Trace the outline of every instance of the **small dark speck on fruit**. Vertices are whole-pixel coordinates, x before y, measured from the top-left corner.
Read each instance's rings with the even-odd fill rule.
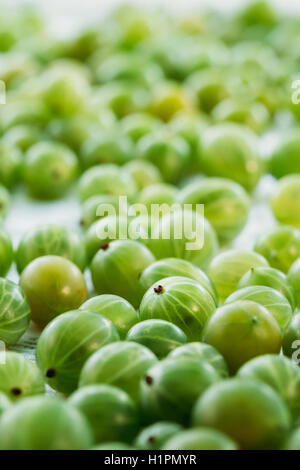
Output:
[[[51,378],[55,377],[56,374],[55,369],[51,368],[47,370],[46,375],[47,378]]]
[[[109,243],[106,243],[102,244],[100,248],[105,251],[109,248]]]
[[[152,385],[153,381],[153,377],[149,376],[147,376],[146,375],[145,380],[148,385]]]
[[[21,395],[22,391],[20,388],[16,387],[12,388],[11,391],[12,395],[17,396]]]
[[[154,292],[157,294],[160,294],[164,292],[164,289],[162,285],[160,285],[154,288]]]

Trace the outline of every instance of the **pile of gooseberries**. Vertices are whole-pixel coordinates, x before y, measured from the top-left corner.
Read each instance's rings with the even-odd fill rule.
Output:
[[[154,10],[122,6],[101,21],[64,39],[52,36],[35,10],[0,10],[0,76],[7,88],[6,106],[0,108],[0,450],[236,450],[285,449],[300,450],[300,107],[290,100],[290,79],[299,72],[299,57],[294,46],[300,32],[299,17],[283,18],[267,0],[253,0],[225,18],[213,12],[176,17]],[[42,219],[38,226],[20,216],[19,201]],[[263,144],[276,133],[268,152]],[[18,234],[11,228],[18,223]]]

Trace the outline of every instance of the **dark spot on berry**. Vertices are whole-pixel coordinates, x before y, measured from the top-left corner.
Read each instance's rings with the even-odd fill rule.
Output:
[[[160,285],[154,288],[154,292],[157,294],[160,294],[164,292],[164,289],[162,285]]]
[[[109,246],[109,243],[106,243],[102,244],[100,248],[105,251],[109,248],[110,244]]]
[[[12,395],[17,396],[21,395],[22,394],[22,390],[20,388],[16,387],[12,388],[11,391]]]
[[[252,319],[252,323],[254,324],[258,324],[256,323],[258,322],[256,317],[253,317]]]
[[[153,444],[155,441],[155,437],[154,436],[150,436],[148,439],[148,443]]]
[[[153,377],[149,376],[147,376],[146,375],[145,380],[148,385],[152,385],[153,383]]]
[[[80,223],[80,226],[84,227],[85,226],[85,222],[84,219],[81,219],[79,223]]]
[[[51,368],[47,370],[46,375],[47,378],[51,378],[55,377],[56,373],[55,369]]]

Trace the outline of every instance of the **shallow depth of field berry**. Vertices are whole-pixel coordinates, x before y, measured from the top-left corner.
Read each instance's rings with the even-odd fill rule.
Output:
[[[249,0],[230,13],[207,9],[175,14],[170,10],[122,4],[104,16],[97,1],[92,23],[68,34],[56,35],[36,8],[29,6],[12,9],[0,4],[0,78],[7,103],[0,106],[0,450],[300,450],[300,80],[299,41],[300,15],[277,11],[271,0]]]

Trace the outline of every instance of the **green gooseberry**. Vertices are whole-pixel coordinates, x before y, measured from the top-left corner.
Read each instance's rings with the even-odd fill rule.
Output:
[[[20,178],[21,168],[23,161],[22,152],[16,147],[2,141],[0,144],[0,183],[6,187],[11,188],[18,183]]]
[[[2,415],[9,407],[10,407],[12,403],[11,402],[7,396],[7,395],[2,392],[0,392],[0,419]]]
[[[153,263],[155,259],[149,249],[137,241],[129,240],[117,240],[110,243],[104,244],[97,253],[93,259],[91,265],[91,271],[94,288],[98,294],[112,294],[119,295],[129,301],[134,307],[138,307],[140,299],[137,290],[139,277],[146,267]]]
[[[30,262],[39,257],[49,255],[55,255],[64,257],[68,259],[78,266],[83,271],[86,265],[86,253],[80,236],[75,232],[66,227],[59,225],[49,224],[38,227],[27,232],[20,242],[16,254],[16,260],[18,271],[21,273]]]
[[[143,242],[148,239],[148,234],[142,225],[139,225],[133,233],[131,233],[131,225],[132,221],[128,220],[128,216],[116,215],[104,217],[92,224],[86,232],[84,241],[85,243],[85,249],[88,262],[90,262],[101,248],[111,242],[120,238],[121,240],[124,236],[130,240],[132,236],[135,241]]]
[[[291,416],[287,407],[283,400],[273,389],[262,382],[238,378],[224,380],[214,385],[207,390],[198,400],[193,411],[193,422],[194,426],[208,426],[226,434],[236,442],[243,449],[276,449],[289,431],[292,423]]]
[[[77,388],[80,373],[83,366],[87,359],[97,350],[101,347],[114,341],[119,341],[119,336],[117,331],[111,322],[103,316],[86,309],[82,309],[65,313],[52,320],[43,331],[38,340],[36,352],[36,359],[45,379],[51,387],[60,392],[67,393],[71,393]]]
[[[70,261],[62,257],[49,255],[37,258],[29,263],[23,271],[20,280],[20,285],[24,292],[31,310],[32,319],[38,326],[43,327],[58,315],[67,311],[77,309],[87,298],[87,287],[83,275],[77,266]]]
[[[197,172],[201,169],[199,165],[199,161],[202,150],[202,134],[206,125],[204,119],[201,119],[198,114],[186,113],[177,113],[174,117],[169,123],[168,125],[171,132],[172,133],[179,136],[184,139],[189,144],[190,152],[191,170]]]
[[[126,173],[121,171],[117,165],[109,164],[105,164],[101,165],[98,165],[89,169],[84,172],[79,181],[79,196],[82,203],[89,198],[96,195],[125,196],[133,196],[136,192],[136,188],[133,179]]]
[[[43,102],[28,94],[28,96],[24,95],[7,103],[5,107],[5,113],[1,115],[1,123],[3,131],[6,132],[10,128],[20,125],[32,125],[41,128],[46,125],[49,118],[49,115],[45,106]],[[34,82],[30,85],[36,85]],[[30,84],[30,81],[26,83]]]
[[[5,186],[3,186],[0,182],[0,218],[3,219],[5,218],[8,212],[10,205],[11,201],[11,197],[9,192],[8,191]]]
[[[145,450],[157,450],[162,449],[166,442],[183,429],[180,424],[166,421],[160,421],[155,423],[144,428],[136,437],[134,441],[134,445],[138,448]]]
[[[9,270],[12,264],[14,256],[12,243],[9,236],[8,235],[4,229],[0,228],[0,276],[5,276]]]
[[[279,354],[281,347],[281,332],[278,324],[266,308],[255,302],[248,300],[239,300],[218,308],[208,321],[205,327],[202,337],[203,341],[215,347],[223,356],[228,366],[230,373],[234,373],[246,362],[252,358],[264,354]]]
[[[187,342],[187,338],[183,331],[174,324],[164,320],[154,319],[142,321],[132,327],[129,331],[126,338],[127,341],[132,341],[143,345],[147,347],[160,359],[162,359],[179,346]]]
[[[213,366],[221,377],[228,377],[228,368],[226,363],[224,359],[220,353],[211,345],[199,342],[192,342],[181,346],[180,346],[173,351],[171,351],[168,357],[170,358],[179,359],[189,357],[208,362],[212,366]]]
[[[286,176],[280,180],[274,193],[271,200],[271,206],[273,214],[278,221],[283,224],[291,226],[299,229],[300,227],[300,174]]]
[[[300,258],[298,258],[292,265],[289,270],[288,273],[287,277],[288,281],[292,287],[295,295],[296,303],[297,308],[300,308]]]
[[[109,385],[90,385],[81,388],[74,392],[70,397],[68,401],[84,415],[87,419],[93,432],[95,442],[100,443],[120,440],[121,442],[130,443],[139,429],[138,414],[136,406],[130,397],[122,390],[116,387]]]
[[[178,189],[174,185],[166,183],[155,183],[157,184],[152,184],[146,187],[140,191],[136,197],[136,202],[144,205],[149,209],[151,209],[151,206],[155,204],[162,205],[162,204],[170,206],[176,201],[176,197],[178,193]]]
[[[182,137],[166,134],[162,132],[147,134],[137,143],[137,153],[140,159],[141,158],[151,162],[159,169],[164,180],[168,183],[176,184],[187,170],[190,162],[189,153],[189,147],[187,143]]]
[[[146,113],[133,113],[125,117],[120,121],[121,128],[125,135],[131,138],[134,143],[136,143],[144,136],[159,130],[162,126],[162,122],[157,118]]]
[[[215,302],[207,290],[195,281],[189,278],[176,276],[162,279],[149,288],[145,294],[140,304],[139,315],[140,320],[161,319],[173,323],[180,328],[186,335],[189,341],[196,341],[200,339],[204,325],[216,309]]]
[[[269,169],[271,174],[277,178],[283,177],[287,175],[300,173],[300,163],[299,158],[300,144],[300,140],[298,131],[293,131],[289,133],[282,135],[273,152],[271,155],[269,162]]]
[[[86,71],[83,66],[79,65],[75,62],[62,59],[53,63],[45,70],[40,79],[41,99],[51,114],[55,116],[64,117],[71,116],[83,109],[88,98],[90,90],[89,83],[87,77]]]
[[[292,264],[300,257],[300,231],[297,230],[290,227],[282,226],[278,226],[262,235],[257,239],[255,246],[255,251],[265,257],[269,263],[271,267],[278,269],[287,274]]]
[[[133,306],[125,299],[116,295],[106,294],[105,294],[91,298],[81,305],[80,309],[85,309],[100,314],[112,322],[119,334],[121,339],[125,339],[126,336],[129,330],[137,323],[138,319],[137,313]]]
[[[289,302],[281,293],[271,287],[261,286],[250,286],[238,290],[232,294],[226,299],[225,304],[226,305],[239,300],[249,300],[257,303],[265,307],[277,322],[283,332],[291,320],[293,315],[293,311]]]
[[[286,275],[280,271],[274,268],[266,267],[260,267],[256,268],[251,268],[240,280],[238,284],[238,289],[242,289],[246,287],[255,286],[264,286],[272,288],[276,290],[286,297],[290,304],[293,311],[295,310],[295,298],[292,286],[289,282]]]
[[[252,268],[261,267],[267,267],[269,262],[260,254],[246,250],[235,249],[231,249],[221,253],[214,258],[209,267],[208,274],[216,288],[220,302],[224,302],[227,297],[235,291],[242,276]]]
[[[269,122],[270,114],[268,110],[264,104],[259,102],[250,102],[246,101],[241,103],[241,102],[229,98],[222,101],[213,109],[212,114],[213,119],[218,123],[227,121],[246,126],[254,132],[258,134],[262,133],[266,128]]]
[[[28,151],[25,157],[24,168],[24,180],[32,196],[38,199],[49,199],[60,198],[66,194],[77,175],[78,169],[78,163],[76,155],[68,148],[61,144],[50,142],[41,142],[31,147]]]
[[[203,150],[201,156],[200,164],[204,172],[209,176],[216,176],[231,179],[241,185],[248,191],[252,191],[257,184],[262,174],[262,161],[258,149],[257,136],[248,129],[235,123],[226,123],[213,126],[205,131],[203,135]]]
[[[145,269],[139,279],[139,291],[143,296],[150,287],[161,279],[168,277],[177,276],[186,277],[194,280],[207,290],[214,300],[217,307],[218,304],[218,297],[214,286],[212,282],[202,270],[188,261],[178,258],[167,258],[156,261]]]
[[[298,419],[300,412],[299,398],[300,396],[300,369],[292,360],[283,356],[275,355],[264,355],[251,360],[242,366],[239,370],[237,374],[238,377],[255,381],[258,380],[268,385],[278,393],[287,405],[294,419]]]
[[[248,26],[258,25],[272,26],[278,22],[278,13],[269,1],[263,0],[255,0],[244,5],[237,13],[238,20]]]
[[[185,84],[187,88],[193,95],[196,99],[199,107],[204,113],[210,114],[217,104],[229,96],[228,86],[224,80],[224,77],[220,71],[209,68],[195,72],[188,77]]]
[[[81,372],[79,387],[96,384],[107,384],[115,386],[126,392],[136,402],[139,395],[139,385],[141,380],[146,374],[149,368],[153,366],[158,361],[155,355],[146,347],[136,343],[125,341],[120,341],[104,346],[92,355],[86,362]]]
[[[30,318],[30,309],[22,291],[21,290],[18,285],[6,279],[0,278],[0,340],[4,342],[7,346],[17,343],[29,326]]]
[[[36,365],[21,354],[11,351],[5,351],[5,362],[0,367],[0,391],[6,395],[10,400],[15,401],[20,400],[27,396],[43,394],[45,393],[45,386],[42,374]]]
[[[84,142],[81,151],[81,159],[85,168],[87,168],[101,164],[111,164],[122,165],[131,160],[134,156],[135,148],[130,138],[121,134],[116,130],[109,131],[98,132],[97,135],[93,135]]]
[[[132,179],[133,179],[138,190],[141,191],[145,188],[149,186],[155,185],[162,182],[162,178],[159,169],[154,165],[150,162],[145,160],[133,160],[123,165],[123,171],[128,173]]]
[[[227,243],[233,240],[241,231],[247,222],[250,205],[250,199],[243,187],[233,181],[222,178],[207,178],[189,184],[180,191],[177,199],[182,205],[187,204],[204,204],[204,214],[215,230],[221,243]]]
[[[101,215],[99,209],[107,207],[113,207],[118,214],[119,210],[119,200],[118,196],[104,194],[102,195],[96,195],[91,197],[84,201],[81,207],[81,214],[80,225],[85,231],[97,220],[101,218]]]
[[[300,335],[300,313],[296,313],[293,317],[290,323],[286,329],[284,333],[282,341],[282,345],[283,353],[287,356],[293,359],[296,364],[300,363],[299,357]]]
[[[284,443],[282,450],[300,450],[300,429],[299,427],[295,429],[289,434]]]
[[[151,231],[151,238],[148,242],[148,246],[153,253],[157,260],[172,257],[184,259],[205,270],[218,251],[218,240],[215,231],[207,220],[200,213],[187,209],[183,211],[180,209],[165,213],[160,219],[160,223],[155,225]]]
[[[3,136],[3,142],[15,147],[18,147],[22,152],[26,152],[29,148],[39,142],[42,138],[41,132],[36,126],[27,124],[22,124],[9,128]]]
[[[202,427],[198,427],[193,429],[181,431],[172,437],[164,444],[163,449],[166,450],[232,450],[237,450],[238,446],[231,438],[221,432],[210,428]]]
[[[175,82],[166,82],[160,81],[154,88],[151,101],[150,110],[152,114],[160,119],[165,122],[168,122],[175,116],[179,113],[185,111],[189,111],[193,109],[194,105],[193,100],[190,93],[188,93],[186,89]]]
[[[93,444],[92,433],[88,424],[85,418],[77,409],[67,402],[60,398],[52,396],[46,396],[42,397],[33,397],[27,398],[7,410],[2,417],[0,425],[0,450],[48,450],[88,450]]]
[[[188,424],[191,410],[199,396],[208,388],[220,380],[220,376],[212,366],[206,362],[190,357],[179,361],[175,359],[166,359],[153,366],[148,370],[140,384],[140,403],[142,418],[145,423],[152,423],[162,419],[177,422],[184,425]]]

